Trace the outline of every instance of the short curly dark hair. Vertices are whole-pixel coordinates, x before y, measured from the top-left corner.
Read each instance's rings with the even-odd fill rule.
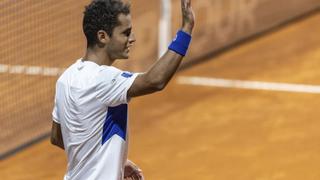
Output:
[[[89,5],[85,7],[83,22],[83,30],[87,40],[87,45],[88,47],[92,47],[93,45],[97,44],[98,41],[97,36],[97,32],[100,30],[104,30],[111,38],[113,31],[114,28],[119,25],[118,16],[121,14],[127,15],[130,14],[130,5],[124,3],[120,1],[122,0],[93,0]]]

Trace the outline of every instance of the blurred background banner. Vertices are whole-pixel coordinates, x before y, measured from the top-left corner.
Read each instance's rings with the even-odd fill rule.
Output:
[[[40,137],[47,137],[51,127],[51,113],[53,104],[55,83],[58,77],[63,71],[67,67],[84,54],[86,46],[82,28],[82,14],[85,5],[89,3],[89,0],[65,0],[61,1],[51,0],[0,0],[0,20],[1,24],[0,45],[0,85],[1,89],[0,110],[0,139],[1,143],[0,150],[0,156],[3,157]],[[193,4],[197,19],[192,45],[185,63],[195,62],[202,58],[242,40],[268,30],[312,11],[319,9],[320,0],[194,0]],[[143,71],[157,59],[160,10],[160,0],[132,0],[132,10],[133,26],[137,41],[134,47],[129,61],[121,61],[115,64],[123,69],[133,71]],[[172,30],[171,39],[181,24],[180,6],[180,0],[172,0]]]

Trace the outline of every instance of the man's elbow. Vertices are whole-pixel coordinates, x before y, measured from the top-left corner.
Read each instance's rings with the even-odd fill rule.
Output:
[[[168,84],[160,80],[154,80],[154,81],[150,83],[150,88],[154,91],[162,91],[166,86]]]

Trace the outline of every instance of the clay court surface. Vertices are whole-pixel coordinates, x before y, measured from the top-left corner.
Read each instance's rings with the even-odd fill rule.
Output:
[[[163,92],[132,100],[130,108],[130,140],[129,157],[143,169],[147,180],[183,180],[187,179],[214,180],[320,180],[320,175],[320,119],[319,109],[320,105],[320,94],[314,93],[259,90],[179,84],[179,78],[197,76],[209,78],[219,78],[223,79],[315,85],[320,85],[320,12],[312,15],[250,41],[237,46],[206,61],[179,72]],[[49,138],[26,149],[0,162],[0,179],[9,180],[62,179],[66,168],[66,161],[64,152],[49,143]]]

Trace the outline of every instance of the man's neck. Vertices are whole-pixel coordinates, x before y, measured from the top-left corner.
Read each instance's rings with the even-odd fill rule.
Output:
[[[112,60],[108,55],[104,49],[100,48],[87,48],[85,55],[83,58],[84,61],[91,61],[99,65],[106,65],[108,66],[112,65],[115,60]]]

